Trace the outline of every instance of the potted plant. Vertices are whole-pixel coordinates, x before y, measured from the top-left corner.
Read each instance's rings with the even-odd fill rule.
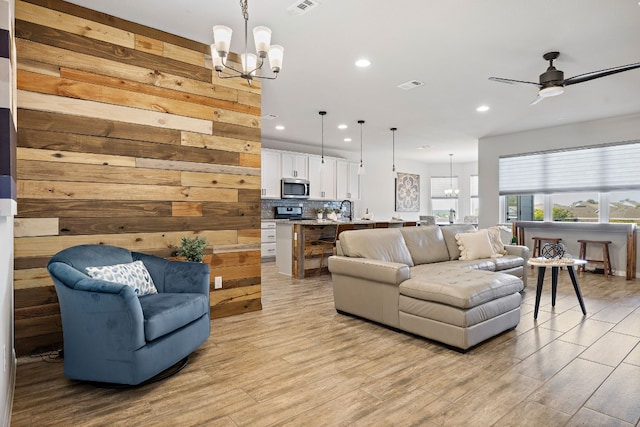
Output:
[[[324,208],[317,208],[316,211],[318,221],[323,219]]]
[[[180,246],[177,247],[177,255],[185,257],[187,261],[196,262],[202,262],[203,260],[204,251],[207,245],[206,239],[196,236],[192,238],[186,237],[182,237],[181,241]]]
[[[326,211],[327,215],[327,219],[335,221],[337,221],[337,211],[331,208],[327,208]]]

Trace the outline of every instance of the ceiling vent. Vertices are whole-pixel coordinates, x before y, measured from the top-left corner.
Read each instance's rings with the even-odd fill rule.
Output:
[[[268,120],[272,120],[278,118],[278,115],[274,114],[267,114],[260,117],[263,119]]]
[[[300,16],[307,13],[314,8],[321,4],[315,0],[302,0],[298,1],[286,9],[292,15]]]
[[[423,82],[415,80],[411,80],[411,81],[406,82],[399,85],[397,87],[404,90],[408,90],[423,86],[424,84]]]

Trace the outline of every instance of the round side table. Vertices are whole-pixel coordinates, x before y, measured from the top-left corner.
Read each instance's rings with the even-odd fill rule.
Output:
[[[587,260],[577,259],[568,259],[556,260],[541,258],[532,258],[528,260],[528,265],[534,267],[538,267],[538,275],[536,291],[536,296],[534,314],[534,319],[537,319],[546,268],[551,266],[552,270],[552,307],[555,307],[557,284],[558,276],[558,272],[561,267],[566,267],[572,282],[574,290],[580,305],[583,315],[586,315],[586,310],[574,269],[574,267],[586,264]]]

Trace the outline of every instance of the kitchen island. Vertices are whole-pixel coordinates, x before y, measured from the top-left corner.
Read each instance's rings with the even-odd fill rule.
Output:
[[[382,221],[364,220],[342,221],[318,220],[276,220],[276,263],[278,272],[296,278],[303,278],[328,273],[327,264],[327,258],[333,254],[335,241],[338,234],[343,231],[357,229],[383,227],[394,227],[413,226],[417,225],[415,221],[404,221],[400,220]]]

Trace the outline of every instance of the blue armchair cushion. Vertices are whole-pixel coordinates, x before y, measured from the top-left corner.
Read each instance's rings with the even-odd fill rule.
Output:
[[[146,341],[152,341],[178,329],[198,319],[208,313],[209,307],[208,299],[206,295],[189,293],[171,294],[159,293],[158,294],[148,295],[138,298],[141,305],[144,319],[144,332]]]
[[[141,296],[153,294],[157,294],[158,292],[150,275],[143,262],[138,260],[130,263],[126,263],[102,266],[97,267],[91,266],[86,267],[86,271],[89,276],[95,279],[105,281],[112,282],[132,287],[137,296]]]

